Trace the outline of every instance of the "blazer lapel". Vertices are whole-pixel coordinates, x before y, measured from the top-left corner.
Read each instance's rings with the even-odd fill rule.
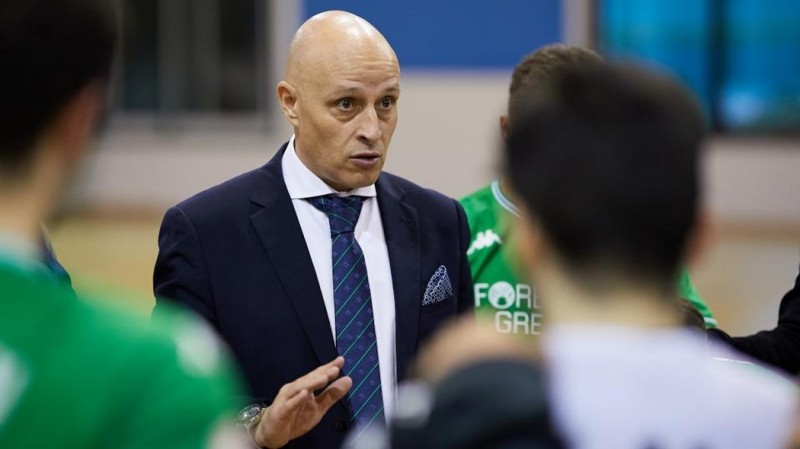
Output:
[[[283,179],[281,160],[287,145],[284,145],[274,157],[264,166],[262,179],[254,189],[250,200],[257,206],[250,219],[279,279],[285,293],[293,307],[318,358],[319,364],[326,363],[338,356],[332,336],[330,325],[319,285],[303,234]],[[271,292],[263,292],[267,296]]]
[[[396,313],[396,357],[398,382],[404,379],[418,343],[418,333],[421,302],[421,283],[420,279],[421,259],[418,218],[416,209],[403,201],[405,193],[389,176],[381,175],[376,184],[378,202],[387,246],[391,269]]]

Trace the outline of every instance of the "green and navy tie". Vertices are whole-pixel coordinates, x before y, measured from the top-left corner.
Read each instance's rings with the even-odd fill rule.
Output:
[[[354,230],[360,214],[364,198],[357,196],[342,197],[332,194],[308,199],[312,204],[328,216],[331,231],[336,342],[338,353],[345,358],[344,373],[352,378],[353,385],[348,395],[352,411],[352,418],[357,428],[363,429],[375,423],[384,424],[384,412],[376,336],[371,296],[364,254],[354,235]]]

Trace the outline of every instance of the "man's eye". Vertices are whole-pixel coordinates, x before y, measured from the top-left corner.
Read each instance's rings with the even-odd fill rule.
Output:
[[[350,99],[346,98],[338,101],[338,107],[342,109],[347,110],[351,109],[353,106],[353,101]]]
[[[382,99],[380,104],[382,108],[386,109],[391,108],[394,103],[394,100],[391,98],[387,97],[387,98]]]

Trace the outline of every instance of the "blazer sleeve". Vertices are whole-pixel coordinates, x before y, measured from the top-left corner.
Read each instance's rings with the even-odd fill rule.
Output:
[[[172,207],[166,213],[161,226],[158,239],[159,249],[154,271],[153,282],[156,299],[154,313],[159,313],[159,309],[169,307],[174,304],[190,309],[204,318],[216,329],[217,323],[207,266],[197,231],[187,214],[180,207]]]
[[[793,288],[785,294],[780,303],[778,321],[777,325],[774,329],[762,331],[749,336],[739,337],[732,337],[720,330],[714,329],[708,330],[712,337],[726,342],[738,350],[756,359],[785,371],[792,375],[800,374],[800,271]]]
[[[454,200],[456,207],[458,219],[459,235],[460,242],[459,249],[459,261],[460,271],[459,286],[459,294],[457,308],[459,314],[464,313],[471,313],[474,309],[474,291],[469,262],[467,257],[467,253],[470,242],[471,234],[466,215],[463,208],[459,202]]]

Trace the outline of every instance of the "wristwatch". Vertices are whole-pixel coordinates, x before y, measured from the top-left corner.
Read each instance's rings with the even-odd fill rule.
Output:
[[[252,404],[243,408],[236,416],[236,423],[241,428],[252,438],[254,437],[253,431],[260,420],[262,413],[266,410],[266,406],[262,404]]]

